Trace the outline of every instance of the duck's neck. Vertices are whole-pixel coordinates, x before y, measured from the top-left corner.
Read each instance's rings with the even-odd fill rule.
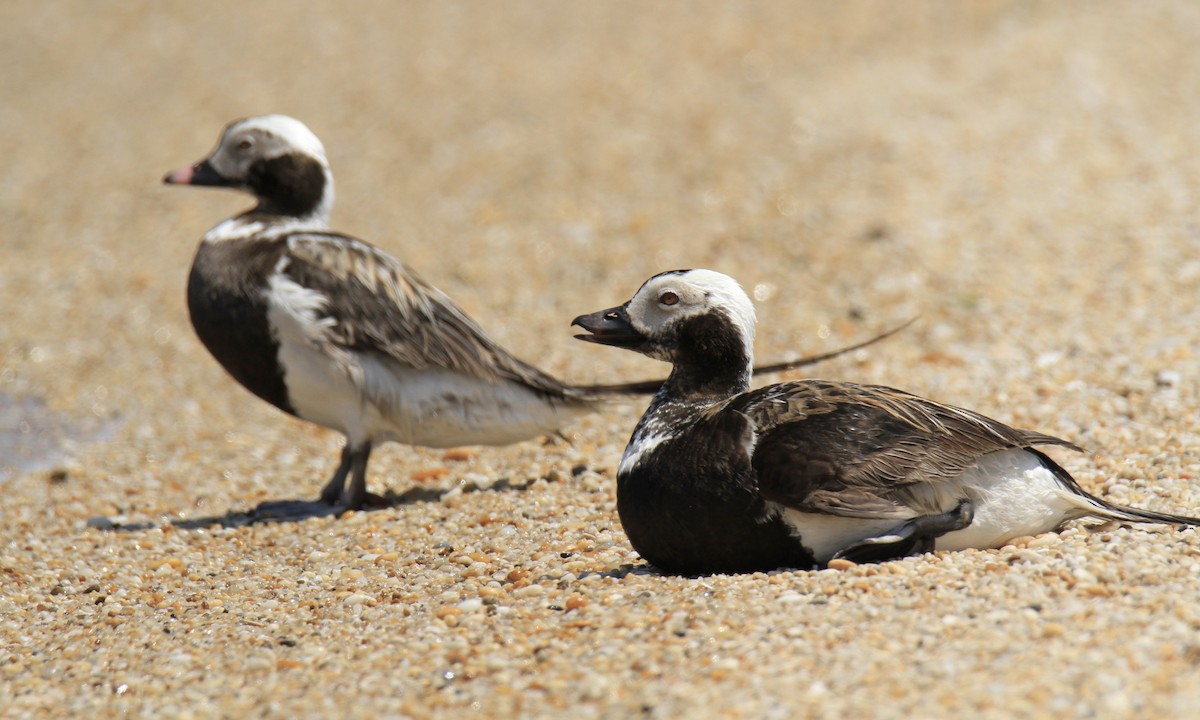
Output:
[[[710,315],[697,318],[690,322],[686,332],[681,333],[671,373],[662,390],[667,395],[692,399],[707,398],[721,400],[748,390],[752,371],[752,351],[745,336],[729,323],[727,319]]]

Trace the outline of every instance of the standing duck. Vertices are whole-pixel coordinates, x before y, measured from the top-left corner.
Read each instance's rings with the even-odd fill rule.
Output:
[[[565,383],[518,359],[494,342],[450,299],[402,263],[371,244],[329,229],[335,187],[322,142],[301,122],[288,116],[269,115],[236,121],[227,126],[215,150],[206,159],[166,175],[166,184],[221,187],[249,192],[258,205],[217,225],[202,238],[191,269],[186,296],[192,324],[203,345],[238,382],[263,400],[290,414],[346,435],[340,464],[316,502],[264,504],[259,513],[279,517],[302,516],[362,508],[367,497],[366,466],[373,446],[389,441],[440,448],[468,445],[504,445],[550,433],[582,415],[595,411],[605,396],[655,392],[661,380],[602,386],[578,386]],[[770,366],[763,371],[787,369],[835,355],[846,350]]]

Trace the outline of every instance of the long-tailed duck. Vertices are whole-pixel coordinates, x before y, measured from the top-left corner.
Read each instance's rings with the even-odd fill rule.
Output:
[[[682,573],[734,572],[823,565],[834,558],[873,562],[937,549],[992,548],[1015,537],[1050,531],[1073,519],[1085,517],[1196,526],[1200,519],[1113,505],[1084,491],[1068,473],[1034,446],[1057,445],[1079,450],[1069,441],[1012,427],[970,411],[937,403],[892,388],[805,379],[749,390],[755,322],[754,306],[734,279],[706,269],[664,272],[648,280],[625,305],[576,318],[573,323],[589,332],[579,339],[633,350],[673,364],[672,372],[635,428],[616,474],[618,515],[633,546],[647,561],[666,571]]]
[[[250,192],[258,201],[254,208],[218,224],[204,236],[194,260],[186,293],[192,323],[202,343],[237,381],[262,399],[287,413],[343,433],[347,439],[340,464],[315,503],[275,503],[259,508],[277,516],[362,508],[366,494],[366,466],[373,446],[388,441],[433,447],[507,444],[549,433],[576,417],[595,410],[604,395],[656,392],[662,381],[596,386],[568,385],[509,354],[489,338],[454,302],[397,260],[368,243],[328,229],[335,188],[323,145],[303,123],[288,116],[270,115],[230,123],[210,157],[165,176],[167,184],[227,187]],[[790,369],[837,353],[772,365],[763,370]]]

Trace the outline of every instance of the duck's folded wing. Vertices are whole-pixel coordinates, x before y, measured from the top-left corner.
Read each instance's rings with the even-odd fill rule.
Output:
[[[426,282],[405,265],[366,242],[335,233],[308,232],[288,236],[289,251],[279,270],[298,284],[327,298],[323,311],[330,321],[323,337],[345,350],[383,354],[398,362],[416,369],[435,368],[447,369],[490,382],[514,380],[557,394],[562,392],[561,384],[536,368],[513,357],[484,333],[450,298]]]
[[[802,381],[772,386],[747,395],[731,409],[744,414],[754,424],[757,434],[752,461],[763,497],[786,507],[847,517],[902,518],[946,510],[955,491],[950,482],[986,454],[1006,449],[1055,444],[1078,449],[1072,443],[1047,435],[1014,429],[977,413],[936,403],[891,388],[816,381]]]

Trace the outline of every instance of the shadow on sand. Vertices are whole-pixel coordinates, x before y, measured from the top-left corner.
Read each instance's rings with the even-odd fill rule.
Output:
[[[120,516],[113,518],[98,516],[90,519],[87,525],[101,530],[117,532],[136,532],[167,526],[183,529],[196,529],[212,527],[234,528],[261,523],[282,523],[304,521],[312,518],[342,515],[346,510],[319,501],[295,500],[266,501],[250,511],[231,511],[224,514],[159,522],[152,521],[126,522]],[[413,504],[438,502],[458,488],[436,489],[413,487],[402,493],[389,492],[382,496],[369,494],[363,512],[370,512]],[[505,477],[489,485],[463,484],[461,493],[524,491],[539,481],[554,482],[551,478],[535,478],[515,483]],[[576,468],[574,474],[580,474],[582,468]]]

